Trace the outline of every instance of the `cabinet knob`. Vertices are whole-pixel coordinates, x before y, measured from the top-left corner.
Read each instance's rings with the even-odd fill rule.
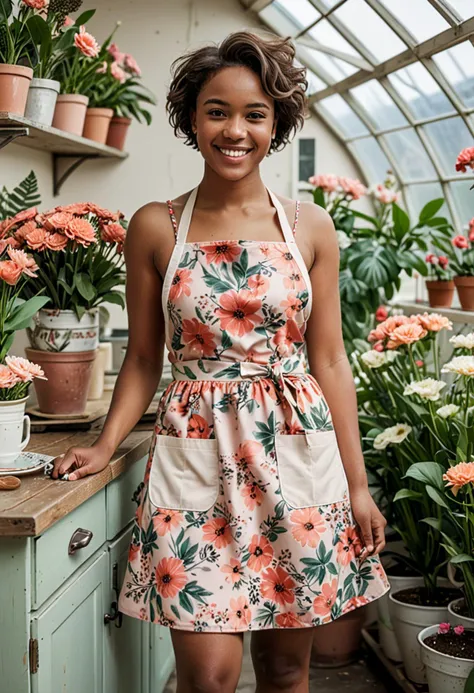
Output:
[[[118,629],[122,627],[123,619],[123,615],[118,609],[118,605],[115,600],[111,605],[111,613],[106,613],[104,616],[104,623],[107,624],[115,620],[115,625]]]
[[[78,528],[74,532],[70,540],[68,548],[68,554],[71,555],[75,553],[78,550],[87,546],[90,542],[93,536],[92,531],[86,529]]]

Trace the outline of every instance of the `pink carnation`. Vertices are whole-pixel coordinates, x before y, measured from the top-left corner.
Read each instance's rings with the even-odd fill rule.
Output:
[[[45,219],[44,223],[44,227],[49,231],[60,229],[65,229],[73,218],[74,218],[72,214],[67,212],[62,211],[58,211]]]
[[[127,76],[124,70],[117,61],[114,61],[111,66],[111,74],[115,79],[121,83],[125,82]]]
[[[74,41],[77,48],[87,57],[94,58],[98,56],[100,49],[99,45],[94,37],[86,31],[85,26],[81,26],[79,32],[80,33],[75,34]]]
[[[344,193],[349,196],[354,200],[358,199],[367,193],[367,188],[357,179],[350,179],[346,177],[339,177],[339,183]]]
[[[441,634],[448,634],[451,628],[450,623],[446,622],[439,624],[438,633]]]
[[[453,628],[455,634],[459,636],[463,634],[465,629],[464,630],[464,626],[460,625],[458,625]]]
[[[24,4],[33,9],[39,10],[43,9],[46,5],[46,0],[22,0]]]
[[[46,234],[45,229],[37,228],[27,234],[25,239],[27,246],[33,250],[42,251],[46,248]]]
[[[74,25],[74,21],[71,17],[67,16],[66,17],[64,21],[63,26],[66,27],[66,28],[71,26]]]
[[[85,219],[77,217],[71,220],[65,230],[65,235],[69,238],[79,243],[84,246],[87,246],[97,241],[94,227]]]
[[[136,76],[141,76],[142,72],[137,62],[133,56],[129,54],[125,54],[124,59],[124,64],[126,68]]]
[[[122,244],[124,242],[126,233],[125,229],[117,222],[112,222],[102,227],[101,232],[101,238],[104,242]]]
[[[456,235],[452,240],[452,244],[456,247],[460,249],[466,249],[469,247],[469,243],[467,239],[462,235]]]
[[[23,382],[31,382],[35,377],[40,379],[47,380],[40,366],[31,362],[25,358],[13,356],[7,356],[5,359],[6,363],[13,373]]]
[[[14,261],[10,260],[6,260],[4,261],[0,261],[0,280],[2,280],[9,285],[12,286],[16,285],[22,274],[22,269]]]
[[[113,57],[114,61],[116,61],[120,63],[122,63],[125,57],[125,54],[120,51],[116,43],[112,43],[109,47],[108,50],[109,54]]]
[[[388,312],[385,306],[381,305],[377,310],[375,314],[375,319],[377,322],[381,322],[385,321],[388,317]]]
[[[0,388],[6,388],[10,389],[20,381],[20,380],[7,365],[0,364]]]
[[[465,174],[467,167],[474,168],[474,147],[470,147],[462,150],[459,154],[457,158],[455,167],[457,171],[461,171]]]
[[[38,276],[34,273],[39,269],[33,257],[28,255],[22,250],[15,249],[11,247],[8,250],[8,254],[11,260],[16,263],[17,266],[21,268],[22,272],[28,276],[33,277]]]
[[[96,216],[102,221],[116,221],[123,216],[120,212],[115,213],[94,203],[87,203],[89,211]]]
[[[383,204],[390,204],[394,202],[399,202],[400,194],[380,184],[375,187],[373,194],[375,198]]]
[[[339,185],[339,179],[337,175],[331,174],[319,174],[309,178],[309,183],[315,187],[319,187],[323,189],[323,191],[331,193],[336,191]]]
[[[62,211],[60,212],[81,216],[85,215],[89,213],[90,209],[89,203],[73,203],[62,207],[58,207],[56,211]]]
[[[49,233],[46,235],[45,244],[47,249],[54,251],[61,251],[67,246],[68,242],[68,237],[58,232],[53,233]]]

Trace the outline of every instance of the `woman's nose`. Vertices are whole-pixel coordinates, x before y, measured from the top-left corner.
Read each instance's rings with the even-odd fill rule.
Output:
[[[239,119],[234,119],[227,122],[226,126],[223,131],[224,137],[232,140],[241,139],[245,138],[246,134],[246,124]]]

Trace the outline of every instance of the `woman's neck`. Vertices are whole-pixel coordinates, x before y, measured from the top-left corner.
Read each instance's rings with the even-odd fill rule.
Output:
[[[206,165],[203,177],[199,185],[198,200],[198,206],[202,209],[215,209],[215,208],[231,210],[235,208],[241,209],[243,205],[248,206],[254,204],[258,205],[267,198],[266,186],[261,179],[259,169],[256,169],[247,176],[239,180],[233,181],[222,178]]]

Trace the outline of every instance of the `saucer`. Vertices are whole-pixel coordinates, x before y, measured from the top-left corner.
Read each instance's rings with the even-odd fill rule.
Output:
[[[30,452],[22,452],[15,460],[15,466],[5,467],[0,467],[0,476],[22,476],[35,473],[41,470],[53,460],[55,456],[45,455],[40,453]]]

